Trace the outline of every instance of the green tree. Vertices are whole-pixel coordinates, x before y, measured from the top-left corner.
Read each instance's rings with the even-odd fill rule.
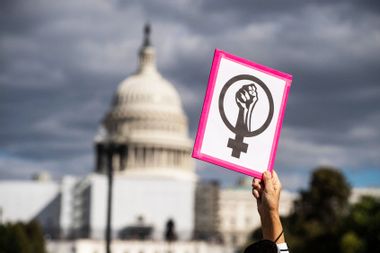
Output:
[[[25,232],[25,228],[23,224],[21,223],[18,223],[14,224],[9,224],[8,227],[8,239],[6,247],[6,252],[23,253],[32,253],[30,245],[29,240]]]
[[[6,226],[1,224],[0,225],[0,253],[7,253],[7,248],[8,234],[8,230]]]
[[[365,242],[357,235],[353,232],[346,232],[342,237],[340,242],[340,246],[341,252],[350,253],[364,253],[365,251]]]
[[[36,220],[32,220],[32,221],[28,223],[25,227],[27,235],[29,239],[32,252],[33,253],[46,253],[45,246],[45,242],[42,229],[39,224]]]
[[[350,213],[345,222],[344,231],[352,231],[351,233],[357,237],[356,239],[360,240],[362,243],[359,248],[357,252],[380,252],[380,198],[375,198],[368,196],[363,196],[358,203],[354,204],[351,208]],[[351,241],[356,240],[352,237],[348,237]],[[363,249],[361,248],[365,248],[365,251],[359,251]]]
[[[320,167],[313,172],[310,184],[309,189],[301,192],[300,197],[294,204],[294,213],[284,220],[284,225],[287,236],[287,240],[292,249],[292,252],[340,252],[339,239],[340,228],[344,218],[348,215],[349,209],[349,204],[348,200],[350,195],[351,190],[350,186],[341,172],[337,169],[325,167]]]
[[[45,247],[45,243],[40,225],[35,221],[33,221],[27,224],[21,223],[12,224],[0,225],[0,253],[46,253]]]
[[[321,225],[325,229],[333,229],[341,219],[343,217],[348,214],[349,208],[348,199],[352,189],[341,172],[333,168],[321,167],[313,172],[309,190],[301,192],[301,199],[295,203],[296,216],[297,214],[300,218],[307,221],[315,221]]]

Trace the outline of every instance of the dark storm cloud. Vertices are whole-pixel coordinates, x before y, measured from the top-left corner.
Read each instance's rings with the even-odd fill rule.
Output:
[[[119,82],[136,68],[137,52],[142,40],[141,31],[144,22],[151,21],[153,25],[153,41],[158,57],[158,67],[164,76],[174,83],[181,94],[189,119],[191,136],[195,134],[213,53],[216,47],[292,74],[294,78],[286,114],[276,165],[288,171],[288,186],[304,185],[307,171],[320,164],[329,164],[351,169],[379,168],[380,138],[379,130],[380,118],[378,74],[380,70],[380,5],[374,1],[169,1],[61,1],[35,0],[31,1],[1,1],[0,6],[0,138],[1,142],[0,163],[0,177],[17,177],[43,169],[49,170],[57,177],[67,173],[82,174],[92,169],[92,141],[104,113],[108,110],[113,94]],[[198,163],[200,175],[210,177],[216,175],[214,168],[204,163]],[[226,180],[232,176],[227,172],[219,177]]]

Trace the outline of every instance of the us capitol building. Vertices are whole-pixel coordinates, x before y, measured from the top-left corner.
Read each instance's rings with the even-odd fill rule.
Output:
[[[231,252],[231,247],[209,242],[207,236],[216,231],[218,223],[217,192],[213,191],[200,201],[196,201],[198,179],[195,173],[195,164],[191,156],[193,142],[188,135],[188,122],[182,106],[180,96],[172,84],[160,75],[156,67],[156,52],[150,41],[150,27],[146,25],[142,45],[138,53],[139,60],[137,71],[120,83],[114,95],[111,107],[103,119],[99,130],[94,139],[95,167],[93,172],[82,178],[66,175],[59,182],[50,180],[48,173],[41,173],[32,180],[0,180],[0,223],[22,221],[27,222],[36,218],[40,223],[48,240],[48,252],[57,253],[81,252],[100,253],[105,252],[104,242],[107,212],[107,175],[110,158],[113,169],[112,228],[112,248],[114,252],[133,253],[200,252]],[[165,239],[169,223],[175,232],[175,242],[170,244],[170,251]],[[196,218],[197,212],[202,214]],[[202,218],[207,222],[199,222]],[[200,230],[194,225],[199,224]]]
[[[143,44],[138,53],[139,59],[137,71],[120,83],[114,96],[111,108],[105,116],[94,141],[95,155],[95,171],[82,178],[64,176],[59,182],[51,180],[47,174],[40,174],[33,180],[0,180],[0,223],[21,221],[27,222],[35,218],[40,222],[48,239],[48,252],[55,253],[83,252],[98,253],[105,253],[104,240],[106,222],[108,160],[110,156],[113,169],[112,236],[112,251],[126,253],[214,253],[232,252],[236,247],[244,244],[249,233],[259,226],[259,219],[256,209],[256,204],[250,193],[250,178],[246,177],[235,187],[222,190],[217,182],[200,182],[195,173],[195,164],[191,157],[193,141],[188,137],[188,122],[182,106],[180,97],[174,86],[161,76],[156,67],[156,53],[150,41],[150,28],[146,25]],[[282,195],[281,212],[285,216],[289,211],[296,194],[284,191]],[[165,234],[169,223],[173,225],[177,241],[169,244],[165,241]]]

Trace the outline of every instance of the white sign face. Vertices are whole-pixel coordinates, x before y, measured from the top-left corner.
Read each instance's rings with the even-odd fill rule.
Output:
[[[289,89],[291,84],[292,77],[288,74],[280,72],[235,56],[220,50],[216,49],[214,57],[196,139],[193,152],[193,157],[202,160],[242,173],[259,178],[261,178],[263,172],[267,170],[272,171]]]

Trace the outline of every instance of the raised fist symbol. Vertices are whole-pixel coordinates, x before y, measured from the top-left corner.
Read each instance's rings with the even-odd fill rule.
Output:
[[[251,126],[251,118],[253,109],[255,105],[258,100],[257,90],[255,85],[253,83],[251,84],[245,85],[243,86],[237,91],[235,96],[236,102],[239,108],[239,114],[238,121],[244,120],[242,121],[244,122],[237,122],[240,126],[244,125],[246,130],[250,133],[252,131]]]

